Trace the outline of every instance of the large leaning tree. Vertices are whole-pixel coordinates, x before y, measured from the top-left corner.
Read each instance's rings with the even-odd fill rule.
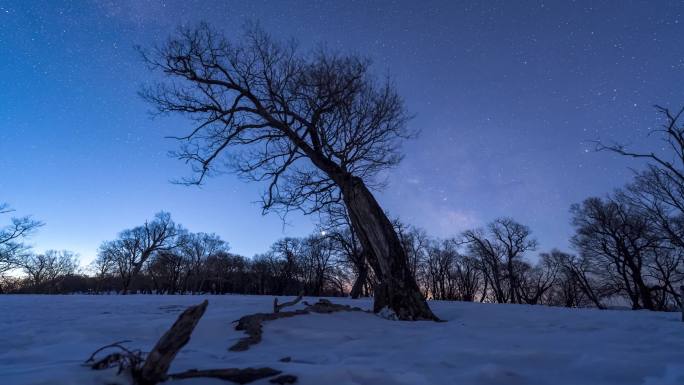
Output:
[[[201,183],[206,176],[229,168],[250,180],[265,181],[269,184],[263,196],[263,211],[274,209],[286,211],[297,209],[307,213],[316,212],[331,204],[344,203],[364,248],[369,251],[369,261],[381,283],[375,290],[375,312],[387,307],[403,320],[437,319],[428,306],[408,268],[406,255],[391,223],[369,189],[376,185],[379,173],[400,162],[399,145],[413,133],[407,129],[408,116],[403,101],[390,81],[378,81],[370,73],[368,60],[359,56],[334,53],[324,49],[301,52],[294,43],[280,43],[258,28],[248,28],[238,39],[230,40],[205,24],[195,28],[182,29],[165,44],[149,51],[142,50],[144,59],[150,67],[164,75],[164,80],[143,90],[143,97],[154,105],[159,113],[177,113],[185,115],[197,124],[178,139],[184,143],[176,155],[193,166],[195,173],[186,183]]]

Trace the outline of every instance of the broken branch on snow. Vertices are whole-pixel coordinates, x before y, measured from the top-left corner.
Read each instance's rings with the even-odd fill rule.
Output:
[[[204,300],[201,304],[187,308],[178,318],[172,326],[159,340],[153,349],[148,355],[138,375],[140,384],[145,385],[152,385],[165,380],[167,372],[171,363],[181,348],[189,342],[192,333],[200,319],[203,315],[208,305],[208,301]]]
[[[282,303],[283,304],[278,304],[278,299],[279,298],[275,297],[274,302],[274,308],[273,313],[278,313],[284,308],[289,306],[293,306],[300,302],[302,300],[303,296],[301,293],[298,297],[291,301]]]
[[[193,378],[202,377],[217,378],[240,384],[245,384],[265,378],[281,375],[281,371],[266,367],[262,368],[235,368],[200,370],[194,369],[179,373],[167,375],[167,371],[178,353],[189,341],[192,333],[208,306],[208,301],[204,300],[201,304],[189,307],[182,313],[168,331],[158,340],[153,349],[143,361],[141,350],[130,350],[121,345],[127,341],[120,341],[99,348],[84,362],[95,370],[100,370],[119,366],[118,375],[125,370],[130,373],[136,385],[155,385],[170,378],[175,379]],[[96,355],[104,350],[112,348],[118,350],[96,361]],[[274,378],[280,381],[286,379],[292,383],[297,380],[295,376],[287,375]]]
[[[361,308],[344,305],[334,304],[326,299],[319,299],[318,303],[310,304],[304,301],[303,303],[308,306],[304,309],[291,311],[268,313],[260,313],[244,316],[238,320],[234,330],[244,331],[248,335],[238,341],[228,349],[231,351],[243,351],[248,350],[250,346],[259,343],[262,337],[263,331],[262,323],[266,321],[270,321],[278,319],[313,313],[325,314],[342,311],[363,311]]]

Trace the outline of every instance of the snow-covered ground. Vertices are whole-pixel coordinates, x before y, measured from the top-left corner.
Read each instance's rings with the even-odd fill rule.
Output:
[[[0,384],[104,384],[118,381],[112,372],[94,372],[80,365],[97,347],[119,340],[132,340],[128,347],[149,350],[185,307],[209,298],[209,307],[187,346],[179,354],[170,370],[269,366],[299,377],[299,384],[447,385],[451,384],[502,385],[533,384],[568,385],[617,384],[671,385],[684,383],[684,324],[677,313],[582,310],[534,306],[431,302],[432,308],[446,323],[388,321],[367,313],[312,314],[265,323],[264,341],[244,352],[231,352],[226,349],[245,334],[234,330],[231,322],[246,314],[271,311],[273,297],[247,296],[138,296],[0,296]],[[227,384],[214,378],[173,382],[180,384]],[[332,299],[339,303],[348,303],[368,308],[370,300]],[[291,362],[279,362],[285,356],[291,356]]]

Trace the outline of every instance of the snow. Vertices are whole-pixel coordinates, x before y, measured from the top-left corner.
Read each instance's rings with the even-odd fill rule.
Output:
[[[589,309],[569,309],[538,306],[481,304],[453,302],[431,302],[431,308],[448,323],[391,321],[366,313],[310,314],[265,323],[263,341],[244,352],[231,352],[226,349],[245,334],[234,330],[230,322],[246,314],[271,311],[273,296],[134,296],[0,296],[0,384],[126,384],[126,378],[116,376],[114,371],[96,372],[80,365],[99,346],[120,340],[131,340],[127,347],[149,350],[185,307],[209,298],[209,307],[187,346],[180,352],[171,368],[172,372],[190,369],[269,366],[299,377],[299,384],[443,385],[447,384],[503,385],[542,384],[565,385],[620,384],[667,385],[684,384],[684,324],[677,313],[657,313],[637,311],[604,311]],[[195,379],[172,382],[180,384],[228,384],[216,379]],[[335,302],[370,308],[370,300],[330,299]],[[289,355],[291,362],[278,361]],[[254,384],[269,384],[267,379]]]

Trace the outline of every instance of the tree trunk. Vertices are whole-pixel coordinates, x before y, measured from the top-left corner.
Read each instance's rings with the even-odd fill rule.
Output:
[[[358,275],[353,286],[351,290],[350,295],[352,299],[358,299],[361,294],[363,288],[366,282],[368,276],[368,272],[367,267],[365,261],[357,267],[359,271]]]
[[[134,372],[134,376],[137,380],[136,383],[143,385],[154,385],[160,382],[164,382],[168,378],[167,373],[168,369],[178,353],[189,341],[192,333],[205,312],[209,302],[205,299],[201,304],[189,307],[180,315],[171,327],[157,342],[152,350],[147,356],[143,365],[138,372]]]
[[[128,294],[130,283],[131,283],[131,279],[129,278],[125,278],[123,279],[122,280],[122,286],[120,294],[123,295],[124,295]]]
[[[378,312],[385,308],[392,310],[400,320],[439,320],[430,309],[422,295],[408,265],[408,258],[391,223],[371,193],[359,177],[347,176],[335,178],[342,191],[344,201],[349,213],[351,221],[368,256],[369,262],[380,282],[374,291],[374,312]]]

